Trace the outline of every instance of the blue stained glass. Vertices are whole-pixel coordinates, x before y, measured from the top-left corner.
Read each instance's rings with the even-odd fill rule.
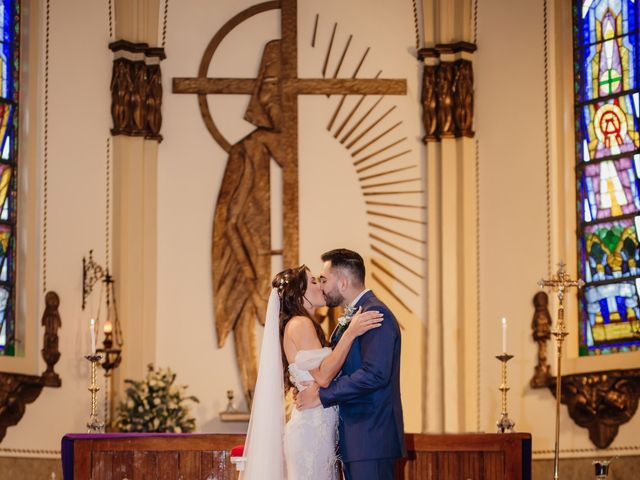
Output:
[[[11,98],[11,87],[13,81],[11,55],[11,44],[4,42],[0,42],[0,96],[7,99]]]
[[[583,274],[584,280],[588,282],[599,282],[607,280],[612,280],[630,277],[640,276],[640,251],[636,226],[636,220],[632,218],[626,218],[612,222],[593,224],[586,227],[584,233],[585,268]]]
[[[640,309],[638,303],[638,291],[635,282],[625,282],[613,284],[586,287],[583,296],[583,309],[586,313],[587,321],[583,322],[580,334],[580,342],[586,349],[589,354],[601,354],[603,349],[607,349],[609,353],[620,351],[636,351],[639,343],[633,334],[633,324],[640,316]]]
[[[11,142],[12,140],[10,135],[7,135],[6,139],[2,145],[2,151],[1,149],[0,159],[5,160],[9,160],[11,151]]]
[[[0,102],[0,152],[2,152],[1,159],[6,160],[10,158],[10,148],[7,152],[6,149],[8,143],[10,147],[10,127],[12,123],[12,118],[14,109],[13,105],[7,104]]]
[[[576,87],[580,92],[579,101],[585,101],[615,92],[607,92],[607,79],[600,76],[606,75],[605,63],[617,65],[611,73],[613,77],[622,77],[624,91],[637,88],[636,73],[640,68],[640,60],[637,53],[640,19],[640,7],[635,0],[601,0],[584,2],[580,7],[576,5],[574,12],[578,26],[576,30],[576,49],[574,53],[576,65]],[[604,85],[604,91],[598,91],[597,85]],[[585,6],[588,6],[586,16],[582,16]]]
[[[638,93],[629,95],[623,95],[600,102],[589,103],[579,108],[576,114],[579,116],[577,137],[576,141],[579,160],[584,158],[589,159],[603,158],[636,151],[640,149],[640,113],[638,103]]]
[[[640,32],[640,2],[632,0],[574,0],[574,54],[577,182],[576,186],[579,227],[578,244],[579,274],[587,284],[581,293],[579,355],[598,355],[639,350],[640,340],[633,335],[633,330],[640,327],[640,243],[637,236],[640,224],[640,88],[638,84]]]
[[[640,211],[640,171],[636,170],[637,164],[630,158],[623,157],[616,160],[607,160],[599,162],[591,162],[582,166],[578,184],[579,200],[583,206],[581,210],[583,221],[587,222],[619,215],[633,214]]]
[[[5,288],[0,287],[0,350],[8,350],[7,339],[9,332],[8,312],[8,304],[10,296],[9,292]]]
[[[590,45],[600,40],[600,33],[599,28],[605,15],[612,14],[619,23],[621,32],[631,33],[637,31],[640,17],[640,9],[635,0],[589,0],[582,2],[575,2],[581,4],[574,7],[574,17],[577,24],[576,36],[575,41],[578,46]]]
[[[8,221],[9,219],[10,205],[11,195],[9,195],[12,181],[12,170],[9,166],[0,164],[0,220]],[[0,238],[1,238],[4,226],[0,225]]]
[[[18,97],[20,57],[19,52],[20,26],[20,15],[19,0],[0,0],[0,163],[0,355],[15,355],[15,320],[14,316],[15,292],[15,233],[17,214],[15,172],[17,168],[18,108]]]

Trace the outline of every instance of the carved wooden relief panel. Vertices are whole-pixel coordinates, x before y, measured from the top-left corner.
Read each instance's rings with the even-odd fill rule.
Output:
[[[476,50],[475,45],[464,42],[459,42],[451,45],[437,45],[433,48],[424,48],[419,50],[419,58],[424,61],[422,89],[423,122],[425,133],[424,142],[437,141],[442,138],[473,137],[474,95],[473,63],[468,59],[460,57],[463,52],[470,54]]]
[[[214,35],[204,53],[196,78],[173,78],[173,93],[196,93],[203,120],[214,139],[229,155],[215,210],[212,249],[213,291],[218,345],[223,346],[229,334],[233,331],[237,361],[246,398],[250,402],[256,378],[255,319],[263,320],[271,278],[271,255],[282,255],[286,266],[297,265],[299,248],[298,167],[298,95],[402,95],[406,93],[406,81],[390,79],[328,78],[300,78],[298,74],[297,29],[297,2],[293,0],[267,1],[253,6],[233,17]],[[256,78],[211,78],[207,76],[214,53],[224,38],[237,26],[253,16],[275,9],[280,9],[282,38],[266,42]],[[208,94],[239,94],[252,96],[244,118],[256,127],[249,135],[234,144],[224,138],[214,121],[207,100]],[[282,251],[272,251],[271,239],[269,164],[272,157],[283,170],[283,216],[284,243]]]
[[[149,139],[162,140],[160,133],[162,122],[162,87],[160,61],[165,58],[164,48],[153,48],[143,43],[133,43],[123,40],[110,43],[109,47],[114,53],[111,87],[111,111],[113,126],[111,131],[113,135],[141,136]]]

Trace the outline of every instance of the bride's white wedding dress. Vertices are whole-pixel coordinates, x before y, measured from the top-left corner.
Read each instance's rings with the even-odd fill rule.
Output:
[[[282,354],[279,335],[279,320],[280,302],[276,287],[269,298],[260,358],[260,364],[242,460],[238,462],[241,480],[337,480],[336,456],[338,407],[324,409],[321,405],[313,409],[301,411],[294,409],[289,421],[285,426],[285,407]],[[331,353],[331,348],[298,351],[293,362],[288,368],[292,381],[299,389],[304,389],[300,382],[314,380],[309,371],[317,368],[325,357]]]
[[[284,439],[287,476],[287,480],[338,480],[336,457],[338,407],[325,408],[321,405],[312,409],[300,411],[294,408],[289,421],[286,425]],[[288,366],[292,382],[298,390],[305,389],[301,382],[314,380],[309,371],[318,368],[323,359],[331,353],[331,349],[327,347],[321,349],[309,350],[302,350],[297,352],[293,363]]]

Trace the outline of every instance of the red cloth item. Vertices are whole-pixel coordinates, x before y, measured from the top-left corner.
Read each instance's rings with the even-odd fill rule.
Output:
[[[244,452],[244,445],[237,445],[231,448],[231,457],[239,457],[243,456]]]

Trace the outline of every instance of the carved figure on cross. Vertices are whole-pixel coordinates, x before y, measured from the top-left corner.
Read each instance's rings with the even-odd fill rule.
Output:
[[[573,280],[571,279],[569,274],[565,271],[566,264],[561,260],[558,265],[558,270],[555,276],[548,280],[541,279],[538,283],[539,288],[549,287],[554,291],[558,292],[558,298],[560,302],[560,305],[563,305],[564,295],[566,289],[570,287],[576,287],[580,288],[585,285],[583,279]]]
[[[298,264],[299,241],[298,174],[298,95],[350,95],[406,95],[405,79],[323,79],[298,78],[297,24],[297,0],[279,0],[257,4],[235,15],[216,33],[205,50],[196,78],[173,78],[173,93],[196,93],[204,122],[214,139],[229,155],[216,207],[212,247],[212,261],[215,319],[219,347],[223,346],[228,335],[233,330],[237,359],[245,395],[250,405],[257,374],[257,361],[255,351],[255,322],[264,320],[271,275],[271,255],[282,255],[284,267],[292,267]],[[280,8],[282,38],[266,43],[257,78],[208,78],[208,72],[214,53],[226,35],[241,23],[255,15]],[[219,131],[211,114],[207,98],[208,94],[244,94],[252,96],[244,118],[258,128],[233,145]],[[272,157],[282,169],[283,250],[272,250],[271,237],[269,162]]]

